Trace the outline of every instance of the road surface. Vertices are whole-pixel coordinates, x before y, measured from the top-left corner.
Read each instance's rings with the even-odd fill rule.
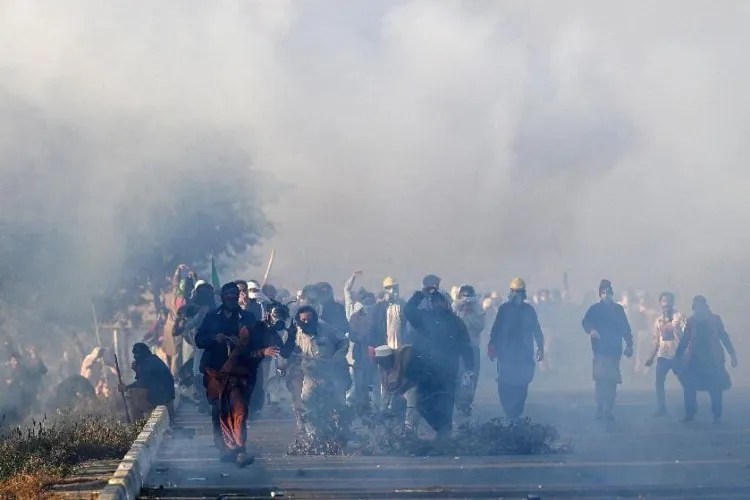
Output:
[[[196,429],[193,440],[175,436],[167,438],[145,483],[141,498],[270,498],[272,492],[283,493],[286,498],[524,498],[671,499],[697,498],[704,499],[750,498],[750,390],[734,388],[726,393],[724,425],[712,425],[707,395],[701,394],[701,407],[696,423],[680,424],[681,392],[668,392],[670,417],[659,419],[652,417],[654,406],[652,391],[621,391],[618,398],[617,422],[608,429],[594,419],[593,395],[587,391],[531,391],[526,414],[535,421],[555,425],[574,448],[571,453],[540,456],[476,457],[289,457],[284,454],[292,438],[292,419],[288,416],[282,418],[266,416],[250,424],[249,441],[257,462],[244,470],[219,462],[212,444],[209,416],[200,414],[193,405],[182,405],[176,424]],[[497,396],[486,390],[478,400],[474,419],[485,420],[499,415]]]

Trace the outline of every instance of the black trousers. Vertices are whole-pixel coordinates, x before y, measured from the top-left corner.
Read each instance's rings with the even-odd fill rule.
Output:
[[[498,383],[498,393],[503,411],[508,419],[515,419],[520,418],[524,411],[528,393],[528,385],[513,385]]]
[[[453,415],[455,403],[456,379],[457,375],[454,371],[452,374],[440,374],[443,376],[434,376],[426,377],[418,383],[417,387],[418,399],[418,409],[420,414],[431,427],[438,433],[444,433],[448,434],[452,431]]]
[[[659,410],[666,410],[665,393],[665,383],[667,375],[670,371],[673,371],[674,365],[674,360],[659,357],[656,362],[655,388],[656,392],[657,406]]]
[[[696,390],[685,386],[684,392],[685,417],[692,419],[696,414],[698,409],[697,394]],[[711,401],[711,408],[713,416],[718,419],[722,417],[723,403],[723,391],[719,390],[712,391],[708,391]]]
[[[266,402],[266,379],[264,370],[268,370],[268,367],[264,366],[264,362],[270,364],[271,358],[264,358],[258,366],[258,370],[256,376],[256,382],[250,397],[249,406],[249,410],[251,414],[257,414],[262,410]]]

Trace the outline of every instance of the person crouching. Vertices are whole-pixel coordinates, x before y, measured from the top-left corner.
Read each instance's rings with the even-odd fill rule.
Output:
[[[120,384],[119,389],[125,396],[128,405],[132,410],[133,416],[136,420],[146,417],[158,405],[166,405],[170,416],[170,420],[174,420],[174,409],[173,404],[175,397],[174,379],[169,368],[159,357],[152,353],[149,347],[144,343],[133,344],[132,352],[133,358],[132,368],[135,373],[135,382],[129,385]]]

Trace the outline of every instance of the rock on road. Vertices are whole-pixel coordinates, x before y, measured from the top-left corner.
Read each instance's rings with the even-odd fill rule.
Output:
[[[249,424],[249,446],[257,461],[244,470],[219,462],[212,441],[209,415],[199,414],[193,405],[181,406],[176,424],[195,429],[195,438],[167,437],[146,480],[142,498],[271,498],[271,491],[283,491],[286,498],[608,498],[702,498],[750,498],[750,389],[733,388],[725,394],[724,425],[712,425],[707,395],[700,394],[701,407],[696,423],[679,424],[682,409],[680,392],[669,392],[670,417],[653,419],[654,399],[652,391],[621,391],[618,397],[617,422],[608,429],[594,419],[593,394],[582,391],[544,391],[532,388],[526,413],[534,421],[554,425],[574,447],[571,453],[540,456],[472,457],[289,457],[284,454],[292,438],[292,419],[267,416]],[[497,396],[488,391],[479,398],[474,418],[483,421],[499,415]]]

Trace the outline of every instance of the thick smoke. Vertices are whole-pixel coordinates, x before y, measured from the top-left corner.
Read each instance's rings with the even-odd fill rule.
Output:
[[[270,245],[277,247],[276,281],[291,286],[322,279],[341,283],[353,269],[366,269],[371,285],[388,273],[409,287],[427,272],[437,272],[449,283],[471,281],[483,288],[505,288],[512,275],[523,275],[534,288],[557,283],[565,270],[580,295],[606,276],[622,287],[677,290],[682,303],[698,291],[706,294],[720,313],[742,304],[750,273],[744,259],[750,210],[743,196],[748,188],[748,73],[743,67],[749,11],[743,2],[665,1],[633,8],[621,2],[302,1],[246,2],[164,1],[133,6],[131,2],[37,1],[7,0],[0,7],[0,101],[3,105],[2,151],[14,148],[39,161],[55,162],[42,154],[50,137],[17,129],[16,118],[39,113],[73,134],[71,162],[88,166],[73,177],[65,163],[36,176],[32,160],[22,169],[18,188],[48,191],[50,205],[27,217],[54,214],[54,204],[87,201],[80,207],[92,230],[82,232],[81,241],[102,266],[112,259],[111,234],[99,232],[115,209],[130,199],[122,181],[139,175],[139,158],[167,158],[210,133],[230,138],[252,157],[255,166],[295,185],[269,212],[278,232]],[[72,248],[67,265],[83,268],[85,259]],[[52,226],[65,232],[65,221],[49,220]],[[247,275],[263,272],[257,265]]]

